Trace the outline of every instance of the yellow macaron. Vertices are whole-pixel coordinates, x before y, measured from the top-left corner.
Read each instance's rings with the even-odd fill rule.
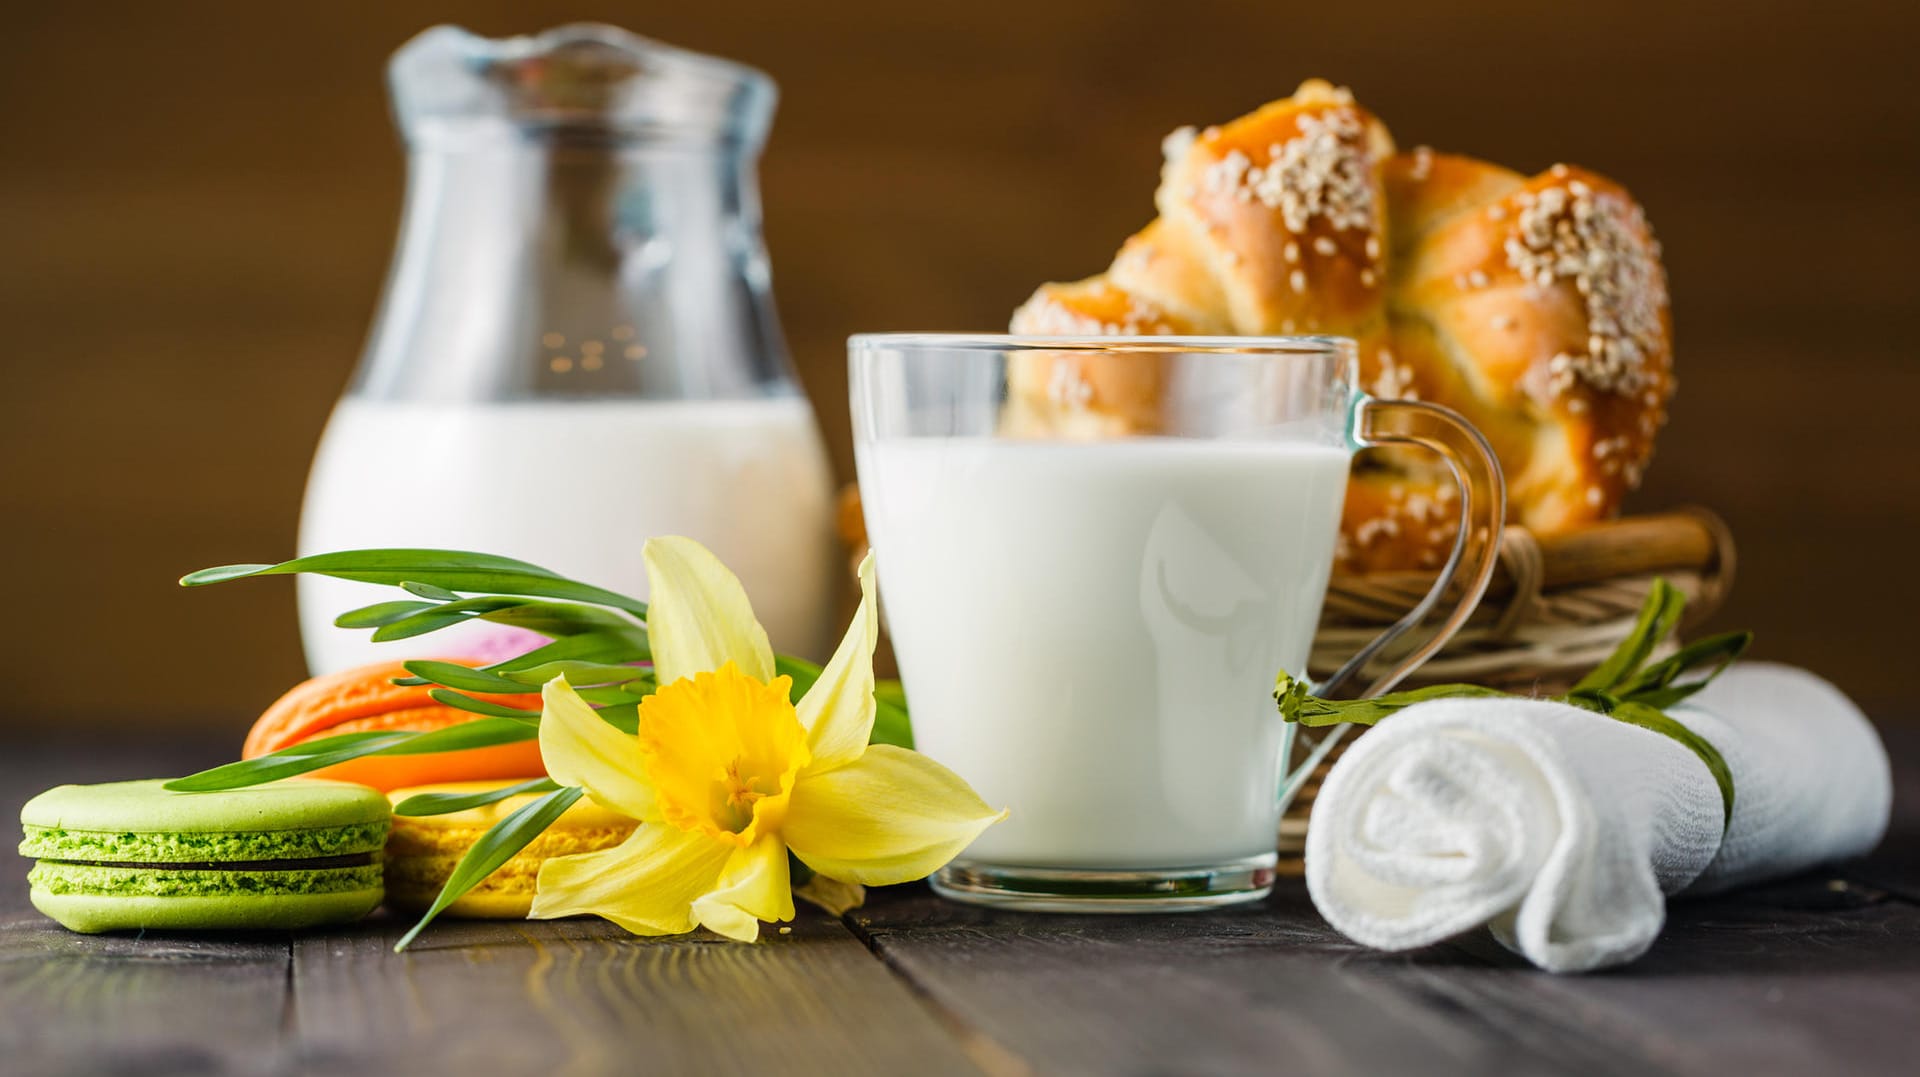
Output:
[[[490,827],[540,794],[522,794],[472,809],[431,816],[394,816],[385,852],[386,903],[401,912],[419,912],[429,907],[463,855]],[[529,845],[444,911],[445,915],[476,919],[524,919],[530,911],[541,864],[548,858],[605,849],[623,842],[635,829],[636,821],[605,809],[584,796]],[[478,781],[437,784],[394,790],[387,795],[395,805],[412,796],[428,793],[472,794],[515,783]]]

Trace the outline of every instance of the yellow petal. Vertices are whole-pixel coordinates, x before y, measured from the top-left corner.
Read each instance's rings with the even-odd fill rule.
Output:
[[[766,835],[747,847],[736,849],[725,865],[715,889],[693,901],[693,916],[702,926],[736,941],[751,942],[757,940],[760,921],[789,921],[794,917],[786,848],[776,835]]]
[[[644,777],[638,737],[620,732],[605,721],[574,691],[562,675],[546,683],[542,692],[543,708],[539,737],[542,760],[550,776],[559,784],[582,786],[599,805],[638,820],[649,821],[661,818],[654,791]]]
[[[741,583],[710,551],[692,540],[680,537],[649,538],[643,549],[650,589],[648,627],[658,685],[664,686],[697,673],[715,671],[731,660],[746,675],[765,683],[774,678],[773,653],[765,630],[758,624]]]
[[[926,877],[952,859],[984,829],[1007,815],[990,809],[958,775],[916,752],[887,745],[872,745],[856,761],[829,772],[802,775],[793,792],[782,834],[795,855],[815,871],[837,879],[869,885],[889,885]]]
[[[601,916],[636,934],[657,935],[685,933],[694,929],[693,901],[714,889],[733,849],[703,836],[660,823],[642,824],[623,844],[607,850],[549,859],[541,867],[530,918],[545,919],[584,914]]]
[[[808,745],[813,754],[810,772],[828,771],[858,759],[867,746],[875,718],[873,657],[878,628],[875,610],[873,557],[870,552],[859,566],[861,601],[847,632],[820,677],[796,707],[800,722],[808,731]]]

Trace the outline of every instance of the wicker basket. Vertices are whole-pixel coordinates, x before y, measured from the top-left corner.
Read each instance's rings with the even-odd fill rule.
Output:
[[[1481,683],[1524,693],[1553,694],[1564,691],[1611,652],[1630,627],[1655,578],[1664,576],[1689,597],[1682,633],[1712,615],[1727,595],[1733,580],[1735,553],[1731,534],[1719,518],[1703,508],[1685,508],[1671,512],[1624,519],[1541,540],[1520,526],[1509,526],[1504,533],[1495,578],[1470,623],[1436,656],[1403,683],[1405,687],[1448,682]],[[1335,577],[1330,585],[1309,666],[1311,676],[1322,678],[1414,606],[1433,584],[1432,574],[1399,573]],[[1354,737],[1350,734],[1323,759],[1289,806],[1281,824],[1280,845],[1284,869],[1298,869],[1311,802],[1328,768]],[[1380,668],[1417,645],[1416,631],[1377,661]]]

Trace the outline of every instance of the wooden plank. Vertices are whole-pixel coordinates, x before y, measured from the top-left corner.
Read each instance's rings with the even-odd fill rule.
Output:
[[[1464,1073],[1535,1071],[1606,1074],[1697,1073],[1905,1072],[1912,1052],[1901,1031],[1920,1006],[1920,907],[1813,876],[1742,896],[1676,904],[1667,932],[1651,954],[1627,970],[1591,976],[1555,976],[1534,970],[1483,935],[1405,955],[1369,953],[1338,937],[1315,915],[1297,883],[1251,909],[1179,918],[1042,917],[959,908],[924,893],[894,897],[854,917],[880,954],[979,1038],[1047,1073],[1165,1072]]]
[[[706,937],[641,940],[597,919],[543,923],[443,921],[402,956],[390,950],[404,925],[392,922],[345,934],[301,936],[294,941],[293,1054],[302,1067],[321,1073],[412,1072],[700,1073],[971,1074],[979,1072],[941,1023],[837,921],[804,912],[786,936],[773,931],[758,945],[744,946]]]
[[[1267,902],[1237,910],[1164,917],[1051,916],[994,912],[944,902],[924,890],[891,893],[851,917],[883,958],[1002,1057],[1023,1059],[1036,1073],[1069,1074],[1190,1072],[1335,1074],[1408,1072],[1473,1074],[1554,1067],[1558,1053],[1498,1032],[1471,1010],[1449,1005],[1438,988],[1460,967],[1485,971],[1480,960],[1443,949],[1399,956],[1367,952],[1339,937],[1313,912],[1298,884],[1290,884]]]
[[[1500,1015],[1517,1032],[1542,1022],[1572,1024],[1593,1040],[1616,1045],[1598,1071],[1697,1074],[1911,1074],[1913,1064],[1912,1015],[1920,1011],[1920,907],[1818,873],[1724,897],[1674,903],[1662,938],[1640,962],[1614,973],[1566,978],[1528,972],[1483,935],[1466,945],[1478,955],[1509,967],[1506,975],[1455,977],[1445,985],[1464,1006]]]
[[[247,1074],[280,1070],[282,1031],[288,1005],[289,948],[285,934],[226,937],[168,934],[85,936],[70,933],[30,910],[8,914],[0,925],[0,1069],[11,1075],[132,1073]],[[9,886],[8,905],[23,904],[20,891]]]

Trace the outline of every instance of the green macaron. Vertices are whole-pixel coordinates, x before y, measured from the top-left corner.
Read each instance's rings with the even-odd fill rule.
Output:
[[[381,853],[390,825],[389,800],[369,787],[335,781],[293,780],[219,792],[177,793],[163,789],[164,778],[94,785],[64,785],[40,794],[22,807],[22,855],[38,859],[29,876],[31,901],[40,911],[74,931],[89,933],[127,929],[289,929],[355,921],[375,908],[383,898]]]

